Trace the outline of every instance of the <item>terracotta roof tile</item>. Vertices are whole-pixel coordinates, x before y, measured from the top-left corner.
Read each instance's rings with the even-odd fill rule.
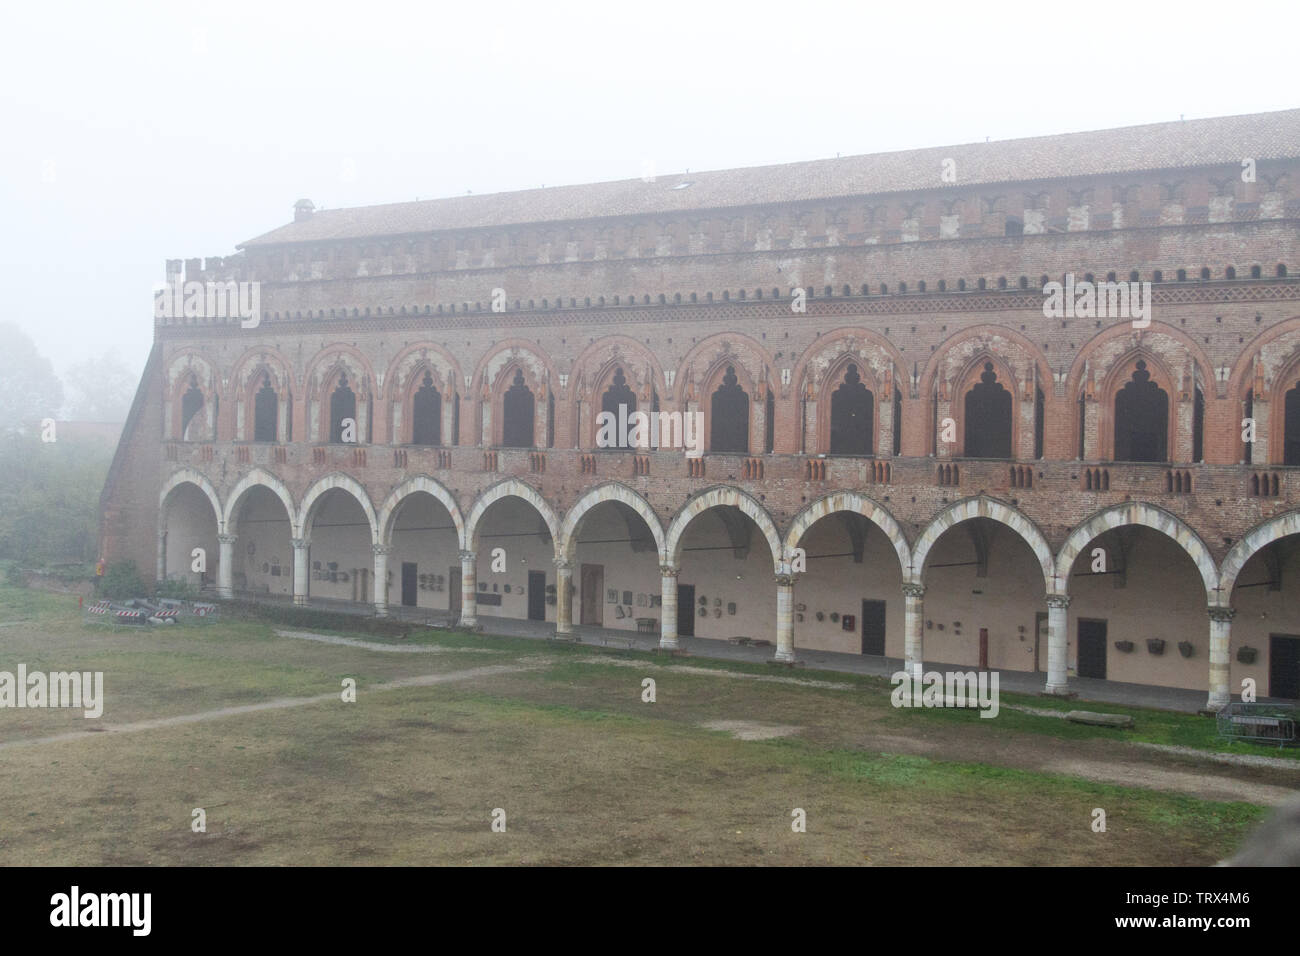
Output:
[[[534,223],[655,214],[945,188],[1228,164],[1238,165],[1246,157],[1262,160],[1300,157],[1300,109],[1146,125],[1106,130],[855,156],[778,165],[660,176],[652,183],[637,179],[361,207],[319,210],[303,221],[289,223],[242,244],[246,247]],[[945,185],[940,179],[942,161],[949,158],[956,162],[957,182]]]

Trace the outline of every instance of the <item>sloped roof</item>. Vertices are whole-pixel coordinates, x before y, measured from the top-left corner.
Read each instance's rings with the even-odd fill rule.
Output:
[[[1262,160],[1300,157],[1300,109],[1154,124],[1105,130],[845,157],[787,164],[661,176],[649,183],[636,179],[360,207],[319,210],[305,220],[284,225],[242,244],[249,247],[557,221],[658,214],[978,185],[1241,163],[1243,158]],[[957,182],[946,185],[939,177],[944,159],[954,159]]]

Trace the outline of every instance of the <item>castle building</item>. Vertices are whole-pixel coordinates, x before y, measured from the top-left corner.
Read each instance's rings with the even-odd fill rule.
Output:
[[[1252,679],[1260,697],[1300,698],[1300,109],[1000,142],[350,209],[320,210],[301,199],[290,223],[242,244],[234,256],[168,262],[151,353],[102,498],[102,557],[197,581],[195,548],[222,594],[250,593],[447,611],[469,626],[490,615],[550,622],[561,637],[578,624],[656,632],[667,649],[682,637],[769,639],[779,661],[812,649],[1040,673],[1047,691],[1066,692],[1075,677],[1204,690],[1217,708]]]

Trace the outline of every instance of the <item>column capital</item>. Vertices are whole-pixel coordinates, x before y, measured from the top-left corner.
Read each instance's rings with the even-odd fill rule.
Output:
[[[217,535],[219,543],[224,544],[234,544],[238,538],[237,534],[221,533]]]
[[[793,587],[797,579],[798,575],[790,573],[775,574],[775,583],[780,587]]]
[[[310,546],[310,539],[305,537],[293,538],[291,541],[293,548],[297,550],[303,550]]]
[[[923,584],[911,582],[904,582],[902,586],[903,593],[907,597],[920,598],[924,596],[925,592],[925,588]]]
[[[664,564],[659,567],[661,577],[671,577],[676,578],[680,572],[680,568],[670,565]]]
[[[555,558],[553,562],[558,572],[572,572],[574,567],[574,562],[566,558]]]
[[[471,550],[461,550],[459,553],[459,557],[462,562],[476,560],[476,552]]]
[[[1067,609],[1070,603],[1070,596],[1062,594],[1050,594],[1046,596],[1046,603],[1050,608]]]
[[[377,544],[372,544],[372,552],[377,556],[389,554],[392,550],[391,545]]]
[[[1235,615],[1235,608],[1224,606],[1212,605],[1207,607],[1207,612],[1212,622],[1217,622],[1226,623],[1231,621]]]

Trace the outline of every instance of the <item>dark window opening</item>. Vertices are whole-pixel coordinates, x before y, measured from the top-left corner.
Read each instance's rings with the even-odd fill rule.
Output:
[[[273,442],[277,441],[278,421],[278,396],[272,386],[268,375],[262,387],[256,394],[254,400],[254,431],[253,440],[257,442]]]
[[[769,387],[766,394],[765,409],[765,440],[764,447],[766,453],[770,454],[774,451],[775,429],[775,403],[774,394]]]
[[[197,380],[192,378],[188,389],[182,397],[182,427],[181,432],[183,440],[198,440],[202,437],[200,433],[204,424],[203,419],[198,417],[204,405],[203,395],[197,386]]]
[[[1077,457],[1081,460],[1085,459],[1086,429],[1086,399],[1084,393],[1081,392],[1077,401],[1078,432],[1077,437]]]
[[[1115,401],[1115,461],[1159,462],[1168,461],[1168,396],[1152,379],[1144,361],[1139,359],[1130,381],[1117,393]]]
[[[743,388],[739,385],[734,366],[727,366],[722,382],[711,398],[711,432],[710,451],[715,452],[744,454],[748,452],[749,399]]]
[[[1194,389],[1193,428],[1193,451],[1192,458],[1193,462],[1199,463],[1203,461],[1204,416],[1205,410],[1204,396],[1199,386]]]
[[[330,396],[330,443],[343,443],[344,421],[352,420],[351,432],[354,442],[357,438],[355,422],[356,412],[356,395],[347,384],[346,375],[340,375],[339,384]]]
[[[526,384],[521,370],[516,369],[511,386],[504,394],[502,405],[503,412],[502,445],[506,447],[532,448],[534,444],[535,412],[535,400],[533,394]]]
[[[1034,424],[1034,446],[1033,455],[1034,459],[1042,459],[1044,451],[1045,398],[1041,388],[1035,388]]]
[[[1300,382],[1286,393],[1284,407],[1283,464],[1288,465],[1300,465]]]
[[[850,363],[846,368],[843,383],[836,388],[831,399],[830,454],[867,456],[873,453],[874,423],[874,396],[861,380],[857,364]]]
[[[421,386],[415,394],[412,405],[412,444],[424,446],[436,446],[441,444],[441,395],[434,385],[430,371],[426,371]]]
[[[892,454],[897,457],[901,452],[902,408],[901,391],[896,387],[893,394],[892,425]]]
[[[637,398],[632,389],[627,385],[623,368],[617,367],[611,384],[604,393],[601,400],[601,411],[611,416],[613,421],[614,442],[608,447],[625,448],[633,447],[629,440],[632,426],[628,425],[626,435],[622,432],[621,421],[626,421],[630,423],[632,415],[637,409]],[[620,417],[620,406],[624,407]]]
[[[1249,419],[1253,419],[1253,406],[1254,402],[1253,389],[1247,391],[1245,402],[1245,418]],[[1253,457],[1253,442],[1243,442],[1244,447],[1243,456],[1244,463],[1251,464]]]
[[[1012,436],[1012,395],[999,381],[991,363],[986,361],[980,382],[971,388],[965,399],[965,427],[964,456],[972,458],[1011,458]]]

